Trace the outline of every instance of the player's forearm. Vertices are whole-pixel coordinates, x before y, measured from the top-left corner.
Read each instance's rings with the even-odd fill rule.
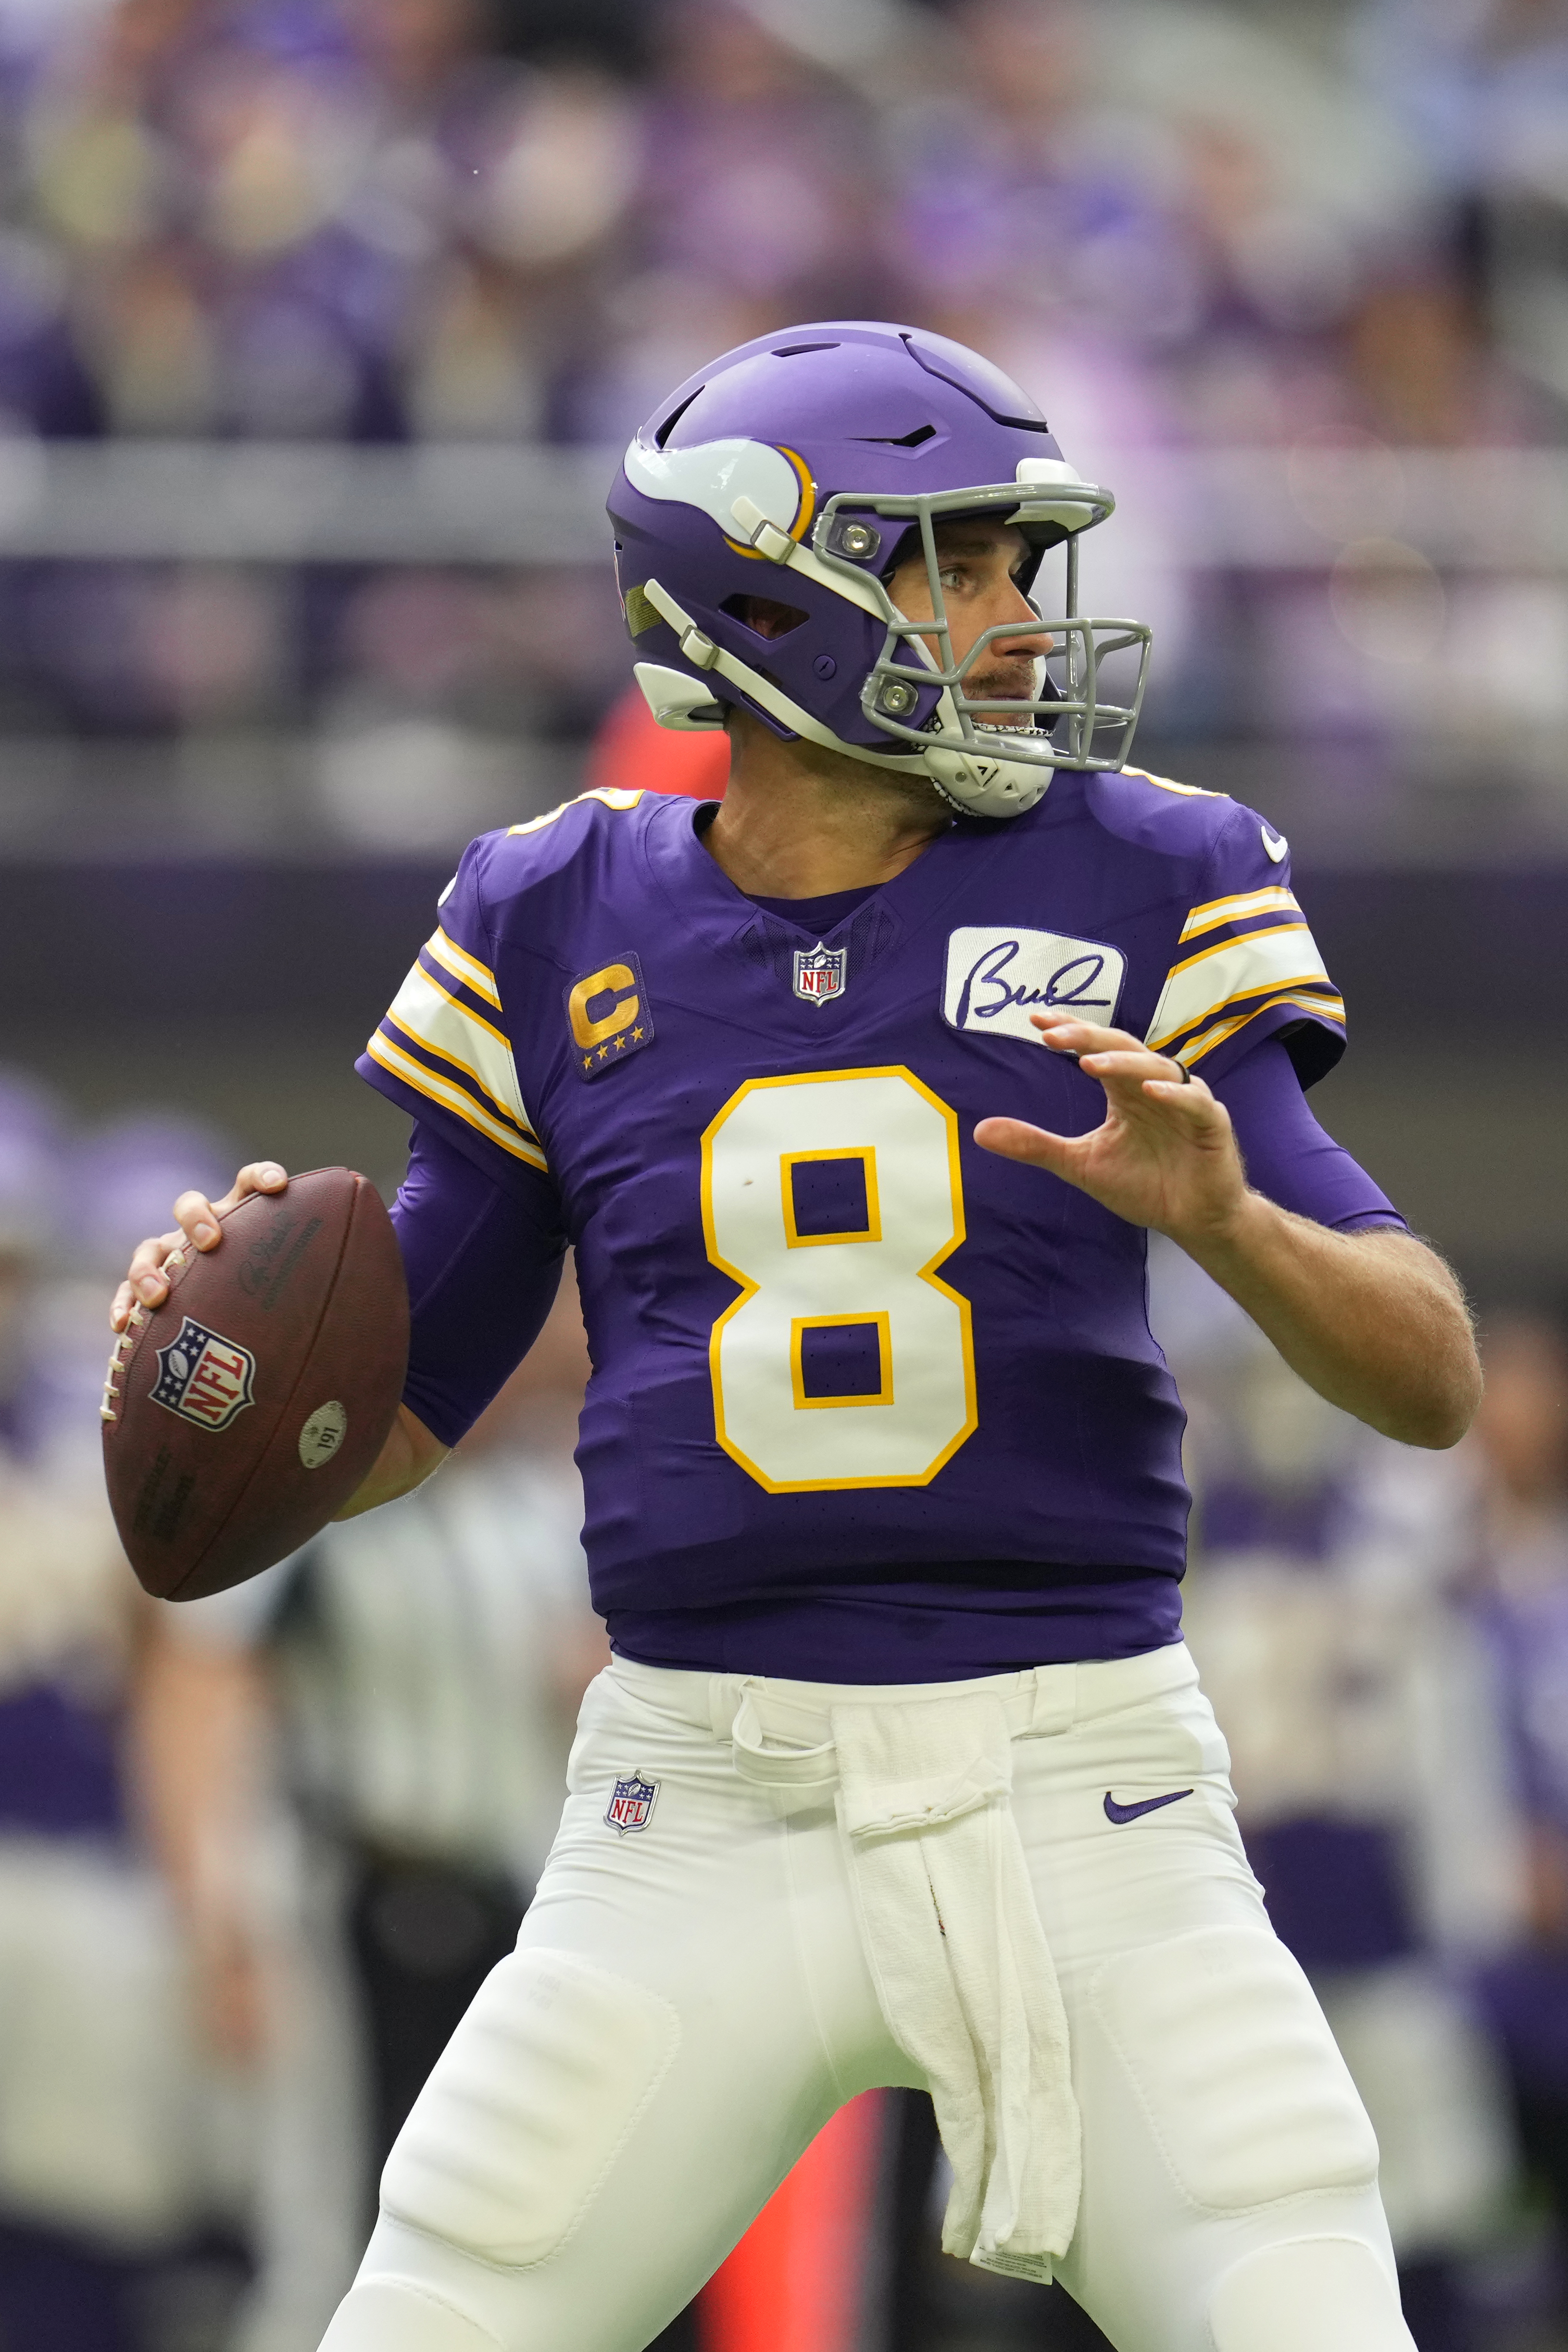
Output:
[[[132,1685],[129,1741],[143,1827],[183,1914],[198,1926],[216,1911],[231,1912],[240,1901],[233,1861],[254,1825],[260,1757],[264,1749],[268,1710],[264,1674],[249,1653],[194,1647],[174,1633],[166,1615],[151,1618]]]
[[[1441,1259],[1414,1237],[1386,1230],[1343,1235],[1281,1210],[1249,1190],[1234,1217],[1216,1233],[1183,1239],[1190,1255],[1244,1307],[1298,1374],[1326,1399],[1393,1439],[1429,1448],[1447,1448],[1464,1435],[1480,1397],[1481,1377],[1471,1325],[1458,1286]]]
[[[409,1493],[431,1475],[444,1461],[450,1449],[441,1443],[404,1404],[400,1404],[396,1420],[372,1471],[344,1508],[334,1516],[339,1521],[351,1518]]]

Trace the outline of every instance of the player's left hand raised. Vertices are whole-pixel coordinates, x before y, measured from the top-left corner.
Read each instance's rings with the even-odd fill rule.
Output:
[[[1246,1178],[1228,1113],[1201,1079],[1183,1076],[1181,1066],[1124,1032],[1083,1023],[1061,1009],[1030,1016],[1050,1050],[1077,1056],[1079,1066],[1105,1090],[1106,1114],[1103,1125],[1082,1136],[1061,1136],[1009,1117],[986,1118],[974,1130],[977,1143],[1002,1156],[1040,1166],[1085,1192],[1120,1217],[1182,1242],[1222,1232],[1246,1199]]]

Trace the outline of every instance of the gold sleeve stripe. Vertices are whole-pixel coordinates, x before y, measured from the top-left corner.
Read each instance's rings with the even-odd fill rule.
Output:
[[[1286,993],[1269,996],[1264,1002],[1250,1005],[1246,1012],[1205,1031],[1178,1049],[1173,1057],[1189,1067],[1264,1012],[1281,1004],[1291,1004],[1314,1016],[1344,1026],[1345,1015],[1343,1001],[1336,996]]]
[[[533,1139],[531,1129],[519,1127],[502,1103],[498,1102],[486,1087],[472,1066],[442,1048],[432,1045],[413,1032],[403,1027],[390,1012],[385,1017],[421,1055],[429,1055],[444,1063],[466,1081],[466,1090],[482,1097],[481,1108],[505,1126],[528,1139]]]
[[[418,964],[412,969],[389,1011],[389,1018],[424,1048],[472,1073],[486,1093],[526,1134],[532,1125],[522,1100],[509,1044],[497,1028],[451,996]]]
[[[1171,968],[1145,1040],[1155,1049],[1200,1024],[1241,997],[1319,983],[1333,986],[1311,933],[1303,923],[1292,923],[1225,940]]]
[[[1141,776],[1143,780],[1158,789],[1185,797],[1227,797],[1203,788],[1195,787],[1145,771],[1128,769],[1125,772]]]
[[[439,927],[426,944],[427,951],[458,980],[499,1011],[500,1002],[492,973],[455,942]]]
[[[614,810],[622,811],[635,808],[645,794],[642,789],[631,790],[606,787],[596,788],[579,795],[540,816],[508,828],[509,835],[526,835],[541,830],[555,823],[571,808],[587,800],[595,800]]]
[[[1228,922],[1235,922],[1274,911],[1300,917],[1301,909],[1291,891],[1282,887],[1271,887],[1205,903],[1192,909],[1178,938],[1183,941]]]
[[[369,1041],[368,1050],[371,1057],[400,1080],[459,1118],[491,1142],[529,1165],[548,1172],[548,1164],[540,1148],[490,1118],[470,1096],[401,1051],[382,1031],[375,1032]]]
[[[1308,974],[1283,981],[1241,987],[1222,1002],[1207,1009],[1195,1026],[1203,1026],[1236,1004],[1248,1003],[1250,1007],[1245,1018],[1252,1017],[1250,1000],[1264,995],[1300,989],[1311,992],[1314,1003],[1320,1000],[1337,1010],[1337,1017],[1343,1017],[1343,1001],[1326,977],[1320,982]]]
[[[1201,1029],[1237,1004],[1247,1003],[1249,1010],[1241,1017],[1248,1018],[1260,1007],[1251,1001],[1269,995],[1308,990],[1314,992],[1314,1002],[1321,988],[1321,1000],[1339,1019],[1343,1020],[1343,1003],[1325,976],[1320,981],[1312,971],[1265,976],[1247,982],[1217,1003],[1206,1006],[1191,1019],[1166,1029],[1158,1038],[1146,1040],[1155,1051],[1166,1051],[1176,1037]]]
[[[1207,965],[1223,965],[1228,958],[1242,957],[1254,948],[1263,950],[1263,943],[1272,940],[1305,939],[1312,953],[1316,954],[1315,944],[1304,921],[1299,919],[1231,940],[1218,941],[1172,966],[1167,976],[1166,989],[1182,975],[1193,972]]]

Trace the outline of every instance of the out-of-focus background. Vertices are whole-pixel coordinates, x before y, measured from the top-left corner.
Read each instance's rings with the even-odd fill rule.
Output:
[[[1233,1743],[1244,1826],[1277,1923],[1317,1982],[1377,2126],[1408,2311],[1422,2352],[1562,2352],[1568,2340],[1568,1108],[1560,1044],[1568,931],[1568,6],[1561,0],[0,0],[0,2352],[309,2352],[357,2252],[381,2153],[465,1998],[509,1939],[544,1855],[575,1698],[601,1654],[583,1592],[570,1430],[584,1365],[574,1301],[438,1486],[216,1603],[176,1612],[141,1602],[107,1535],[94,1464],[106,1285],[179,1191],[260,1151],[398,1178],[402,1122],[348,1068],[406,967],[463,841],[600,782],[711,787],[636,716],[601,507],[620,445],[669,387],[722,347],[813,316],[905,318],[980,345],[1030,387],[1078,468],[1120,499],[1083,552],[1086,604],[1155,625],[1143,762],[1254,803],[1291,837],[1299,890],[1351,1009],[1352,1054],[1313,1098],[1320,1115],[1462,1270],[1483,1311],[1491,1389],[1479,1428],[1453,1458],[1393,1448],[1317,1403],[1180,1260],[1156,1265],[1154,1312],[1192,1409],[1191,1635]],[[940,2261],[929,2109],[899,2095],[850,2109],[669,2344],[718,2352],[987,2352],[1096,2342],[1068,2304]]]

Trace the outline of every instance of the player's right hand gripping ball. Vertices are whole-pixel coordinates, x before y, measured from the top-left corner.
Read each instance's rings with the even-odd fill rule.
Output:
[[[156,1310],[139,1307],[111,1353],[102,1407],[106,1479],[120,1538],[141,1584],[157,1598],[185,1600],[206,1596],[256,1575],[317,1534],[366,1479],[391,1431],[405,1380],[409,1341],[408,1296],[396,1236],[381,1198],[364,1177],[337,1167],[294,1176],[282,1194],[253,1194],[224,1215],[221,1244],[171,1265],[169,1297]]]

